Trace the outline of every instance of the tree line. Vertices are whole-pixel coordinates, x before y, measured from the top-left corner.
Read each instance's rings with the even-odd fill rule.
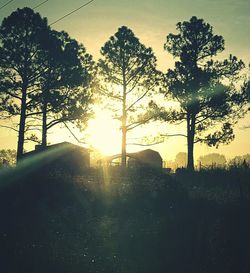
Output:
[[[242,165],[245,157],[246,158],[248,157],[248,155],[234,157],[234,158],[227,161],[226,157],[222,154],[216,153],[211,153],[198,157],[196,163],[196,167],[201,168],[209,168],[213,167],[220,168],[224,168],[228,165],[234,165],[237,160],[237,165]],[[177,153],[174,160],[171,160],[165,161],[166,166],[167,166],[175,170],[179,168],[186,168],[187,166],[187,153],[185,152],[180,152],[178,153]],[[249,163],[249,160],[247,160],[247,163]]]
[[[41,130],[41,145],[46,148],[48,130],[59,124],[66,126],[69,122],[74,124],[82,130],[93,113],[92,106],[95,102],[94,97],[104,98],[112,104],[114,117],[120,121],[122,134],[122,166],[126,166],[127,133],[141,125],[156,120],[176,124],[186,123],[186,132],[180,135],[187,139],[188,155],[187,166],[190,170],[194,170],[194,160],[193,156],[194,146],[198,142],[217,147],[221,143],[230,143],[234,138],[233,125],[248,111],[250,93],[249,82],[243,79],[240,88],[236,85],[242,78],[242,72],[245,66],[243,61],[232,55],[224,60],[218,60],[217,55],[225,50],[225,42],[222,36],[214,35],[212,26],[203,20],[193,16],[189,21],[179,22],[176,28],[177,34],[168,34],[163,48],[174,56],[175,62],[174,69],[169,69],[165,74],[157,69],[157,60],[151,47],[144,46],[135,35],[132,30],[125,26],[120,27],[116,33],[107,41],[101,49],[101,58],[95,63],[93,57],[86,51],[85,47],[64,31],[55,31],[48,24],[47,19],[29,8],[15,10],[9,17],[3,19],[0,29],[0,105],[1,119],[6,120],[15,117],[19,118],[19,126],[12,128],[18,132],[17,160],[21,159],[24,152],[24,144],[26,140],[37,140],[34,130]],[[176,100],[179,106],[174,108],[166,108],[160,103],[163,101]],[[157,99],[159,95],[163,96],[161,100]]]

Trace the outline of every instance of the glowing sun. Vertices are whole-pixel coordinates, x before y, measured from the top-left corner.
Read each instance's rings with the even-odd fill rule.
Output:
[[[95,114],[95,119],[89,121],[87,132],[88,138],[87,140],[89,144],[98,150],[105,155],[110,155],[120,153],[121,147],[121,133],[119,129],[119,121],[115,120],[108,111],[102,110],[97,110]]]

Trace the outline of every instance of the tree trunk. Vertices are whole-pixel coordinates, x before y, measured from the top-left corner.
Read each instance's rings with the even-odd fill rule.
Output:
[[[126,139],[127,129],[126,124],[127,120],[126,105],[126,86],[124,86],[123,91],[123,103],[122,120],[122,140],[121,163],[122,168],[126,168]]]
[[[19,126],[18,140],[17,153],[17,163],[21,159],[23,155],[25,135],[25,129],[26,113],[27,105],[26,101],[27,97],[27,85],[25,84],[23,84],[22,92],[21,109],[20,119]]]
[[[42,120],[42,146],[44,149],[47,145],[47,104],[46,97],[43,102],[43,111],[42,109],[43,114],[41,115],[43,115]]]
[[[126,132],[127,134],[126,130],[126,126],[123,126],[122,131],[122,156],[121,160],[122,158],[121,164],[122,168],[126,168]]]
[[[195,170],[194,169],[194,154],[193,156],[194,150],[194,145],[195,127],[195,116],[189,114],[187,120],[187,136],[188,154],[188,158],[187,169],[191,171]]]
[[[125,169],[127,164],[126,165],[127,153],[127,131],[127,94],[126,75],[124,59],[124,55],[123,57],[122,66],[122,77],[123,85],[122,104],[122,160],[121,165],[123,169]]]

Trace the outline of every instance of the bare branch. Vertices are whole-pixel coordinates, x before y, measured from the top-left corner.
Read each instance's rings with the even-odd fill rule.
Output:
[[[87,144],[84,142],[79,140],[73,132],[66,123],[67,122],[63,122],[63,123],[68,130],[78,143],[83,144]]]
[[[34,115],[39,115],[43,113],[42,111],[38,112],[35,112],[27,114],[26,113],[26,118]]]
[[[19,131],[16,129],[10,126],[5,125],[1,125],[0,123],[0,127],[10,129],[18,133]]]
[[[162,134],[159,136],[168,137],[180,137],[178,136],[183,137],[187,138],[187,135],[183,134]]]
[[[143,120],[132,123],[128,125],[127,126],[127,131],[129,131],[148,122],[149,121],[155,117],[153,116],[151,116]]]
[[[116,99],[122,101],[122,97],[118,95],[112,94],[112,93],[107,91],[103,89],[102,88],[101,94],[109,97],[110,98]]]
[[[133,103],[125,110],[128,111],[135,105],[137,104],[135,103],[137,103],[146,96],[149,91],[150,90],[146,90],[143,94],[144,95],[142,95]]]
[[[164,142],[164,140],[160,141],[159,141],[152,143],[148,144],[134,143],[127,143],[127,145],[142,146],[152,146],[160,144]]]

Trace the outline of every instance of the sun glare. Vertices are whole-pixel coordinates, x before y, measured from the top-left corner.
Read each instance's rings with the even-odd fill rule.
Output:
[[[89,123],[87,131],[88,139],[88,143],[98,150],[100,152],[105,155],[110,155],[115,154],[120,152],[121,142],[121,133],[119,129],[119,122],[113,119],[111,115],[112,114],[107,111],[103,110],[98,110],[95,115],[96,115],[95,119],[91,120]]]

